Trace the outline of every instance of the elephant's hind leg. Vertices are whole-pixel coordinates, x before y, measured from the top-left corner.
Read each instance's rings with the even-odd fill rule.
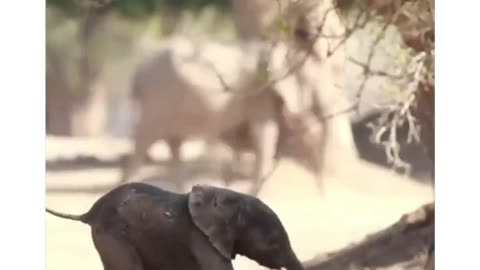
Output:
[[[98,252],[104,268],[104,270],[144,270],[142,264],[139,254],[137,253],[135,249],[127,240],[123,239],[119,236],[114,235],[110,232],[102,232],[92,229],[92,236],[95,248]]]

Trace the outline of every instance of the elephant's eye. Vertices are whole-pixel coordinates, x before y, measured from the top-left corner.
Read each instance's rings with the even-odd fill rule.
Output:
[[[213,199],[213,207],[217,208],[218,206],[217,199],[215,196]]]

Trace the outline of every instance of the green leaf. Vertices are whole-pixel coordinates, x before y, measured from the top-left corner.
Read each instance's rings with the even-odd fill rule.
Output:
[[[278,18],[275,22],[275,26],[277,29],[278,30],[284,33],[287,33],[289,28],[288,25],[288,24],[285,19],[281,18]]]
[[[261,40],[265,41],[269,39],[269,34],[265,31],[266,32],[261,32],[260,35]]]
[[[266,67],[262,67],[259,69],[258,76],[259,80],[262,85],[266,85],[269,81],[270,77],[269,75],[270,75]]]

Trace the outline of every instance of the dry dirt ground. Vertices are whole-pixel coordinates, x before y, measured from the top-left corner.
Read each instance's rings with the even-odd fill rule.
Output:
[[[287,159],[282,159],[273,174],[264,187],[259,197],[277,212],[288,232],[294,249],[301,260],[306,261],[311,259],[316,255],[339,249],[363,238],[368,234],[384,228],[398,220],[403,213],[411,211],[433,199],[433,188],[393,174],[389,171],[365,162],[346,164],[344,172],[338,177],[325,179],[325,194],[321,196],[311,175],[294,161]],[[71,213],[84,213],[96,199],[113,186],[119,177],[120,170],[114,166],[75,168],[57,167],[46,171],[46,204],[54,209]],[[46,219],[46,270],[102,270],[101,264],[90,237],[89,227],[83,223],[60,219],[47,214]],[[214,168],[207,169],[205,161],[194,161],[201,153],[201,147],[193,143],[184,146],[185,166],[172,173],[167,172],[164,164],[146,166],[145,174],[154,171],[157,177],[150,178],[149,182],[171,191],[188,191],[193,183],[205,183],[227,187],[240,191],[246,191],[250,182],[240,179],[227,184],[216,177]],[[70,140],[55,138],[47,138],[47,162],[62,157],[66,159],[83,154],[93,155],[105,160],[111,160],[128,150],[128,143],[114,140]],[[238,257],[234,262],[235,269],[262,269],[257,264],[242,257]],[[160,160],[168,156],[161,145],[152,150]]]

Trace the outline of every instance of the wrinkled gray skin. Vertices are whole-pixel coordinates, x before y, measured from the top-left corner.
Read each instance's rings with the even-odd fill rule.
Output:
[[[100,198],[86,214],[78,216],[64,214],[48,209],[47,212],[59,217],[81,221],[91,226],[93,242],[99,254],[105,270],[233,270],[231,260],[238,254],[243,255],[262,265],[273,269],[302,270],[302,266],[291,247],[287,233],[276,214],[266,205],[256,198],[226,189],[200,185],[194,186],[189,194],[172,193],[144,183],[129,183],[117,187]]]
[[[208,237],[213,246],[225,256],[233,258],[238,254],[245,256],[257,262],[261,265],[273,269],[285,268],[289,270],[299,270],[303,268],[291,247],[288,235],[280,220],[274,212],[258,198],[240,193],[227,189],[203,185],[197,185],[192,188],[189,199],[189,208],[194,222]]]
[[[282,103],[286,101],[292,103],[293,98],[282,98],[279,91],[292,92],[296,91],[292,82],[281,84],[283,90],[271,89],[251,94],[259,88],[257,67],[261,51],[265,48],[265,44],[252,42],[241,45],[228,45],[212,42],[196,45],[190,41],[181,39],[171,41],[151,59],[140,66],[134,76],[132,94],[138,105],[140,112],[134,135],[134,151],[123,170],[121,182],[132,181],[137,173],[150,146],[158,140],[165,140],[170,148],[173,165],[180,161],[180,148],[182,141],[193,138],[202,138],[208,141],[222,138],[233,147],[237,147],[232,139],[233,130],[244,129],[247,133],[255,154],[256,160],[253,174],[254,184],[251,192],[255,194],[260,190],[264,177],[272,169],[280,132]]]

